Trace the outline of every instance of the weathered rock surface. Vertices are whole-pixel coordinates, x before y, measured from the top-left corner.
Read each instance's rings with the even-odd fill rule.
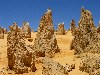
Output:
[[[42,16],[39,27],[38,26],[38,31],[36,36],[37,36],[34,43],[34,50],[38,53],[35,55],[39,56],[54,57],[55,53],[59,51],[56,38],[55,39],[54,30],[52,18],[52,11],[48,9],[46,13]]]
[[[74,31],[76,27],[75,22],[76,21],[72,20],[70,26],[70,30],[71,30],[73,37],[74,35]]]
[[[60,64],[55,61],[51,60],[53,59],[44,58],[43,61],[43,67],[42,74],[45,75],[68,75],[68,73],[65,69],[63,65]]]
[[[29,38],[28,41],[31,42],[34,40],[31,38]]]
[[[65,35],[64,23],[59,23],[61,24],[58,24],[57,34],[60,35]]]
[[[4,39],[4,31],[2,27],[0,27],[0,39]]]
[[[99,75],[100,73],[100,55],[96,54],[88,54],[84,55],[81,59],[80,66],[79,65],[79,70],[82,71],[89,73],[89,75]]]
[[[71,65],[67,64],[66,64],[65,68],[64,66],[66,72],[71,72],[74,68],[75,70],[75,64],[69,64]]]
[[[32,47],[26,46],[26,45],[23,39],[20,35],[21,31],[20,33],[20,30],[15,22],[14,21],[14,25],[10,26],[10,31],[8,32],[7,41],[7,48],[8,46],[7,50],[8,64],[9,69],[14,70],[14,72],[17,74],[21,74],[29,72],[28,71],[28,67],[31,67],[31,70],[34,71],[36,70],[35,65],[35,61],[34,63],[35,58],[34,54],[33,49],[30,48]]]
[[[31,38],[31,29],[29,25],[29,23],[24,21],[23,23],[22,30],[23,34],[24,32],[25,38]]]
[[[4,34],[7,34],[7,29],[6,28],[2,28],[4,29]]]
[[[100,20],[99,23],[97,30],[97,34],[98,32],[100,35]]]
[[[84,10],[84,8],[82,8],[81,17],[77,28],[75,28],[73,32],[74,32],[73,35],[74,33],[74,38],[71,44],[71,49],[74,49],[75,50],[75,54],[79,54],[83,52],[90,51],[94,49],[94,52],[96,50],[97,46],[98,42],[99,44],[99,39],[100,39],[97,32],[96,27],[94,25],[93,18],[91,12],[87,10]],[[98,47],[100,48],[99,45]],[[94,46],[95,44],[95,48]]]

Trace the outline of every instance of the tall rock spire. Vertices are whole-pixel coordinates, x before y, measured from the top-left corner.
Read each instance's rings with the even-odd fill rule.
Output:
[[[10,27],[10,31],[8,32],[7,39],[7,50],[8,64],[9,69],[14,71],[16,75],[17,74],[21,74],[29,72],[28,71],[28,67],[30,67],[32,71],[35,71],[36,70],[35,66],[35,62],[34,59],[35,61],[34,51],[30,48],[32,47],[27,46],[24,41],[22,36],[19,35],[22,33],[19,28],[18,29],[17,23],[15,23],[11,26]]]
[[[31,38],[31,29],[28,22],[24,21],[23,24],[22,31],[24,34],[26,39],[27,38]]]
[[[88,50],[89,52],[90,47],[92,50],[93,44],[94,46],[97,41],[98,43],[98,38],[97,31],[94,25],[92,14],[89,10],[85,10],[82,6],[81,13],[81,17],[79,21],[78,27],[74,29],[73,33],[74,31],[74,38],[71,44],[71,50],[73,48],[75,50],[75,54],[81,53],[87,51]]]
[[[58,24],[57,34],[60,35],[65,35],[64,23],[64,22]]]
[[[90,28],[95,26],[94,25],[92,14],[89,10],[85,10],[84,7],[82,7],[81,12],[81,18],[80,18],[78,26],[80,27],[80,26],[84,28],[85,30],[84,26],[87,26],[85,25],[90,26]]]
[[[72,20],[70,25],[70,29],[72,33],[72,35],[74,35],[74,31],[76,27],[75,22],[76,21]]]
[[[47,9],[47,11],[42,17],[40,21],[40,26],[39,24],[37,35],[35,36],[37,36],[34,43],[34,49],[37,53],[37,56],[42,56],[53,57],[55,53],[55,51],[56,53],[58,49],[57,42],[57,41],[54,34],[54,30],[52,18],[52,11],[49,9]]]

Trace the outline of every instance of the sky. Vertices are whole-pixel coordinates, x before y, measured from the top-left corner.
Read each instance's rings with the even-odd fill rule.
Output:
[[[72,19],[74,19],[76,23],[76,25],[77,25],[81,15],[81,9],[83,5],[84,7],[84,8],[91,11],[94,19],[94,23],[97,27],[98,26],[98,22],[100,19],[100,0],[0,0],[0,27],[9,28],[9,26],[13,24],[13,22],[18,22],[16,23],[20,26],[22,26],[22,22],[25,21],[29,22],[30,23],[30,27],[33,28],[34,28],[35,32],[37,30],[40,22],[40,19],[47,10],[49,7],[52,11],[53,23],[55,29],[57,29],[58,23],[60,23],[64,22],[65,26],[65,28],[66,30],[70,28],[70,23]]]

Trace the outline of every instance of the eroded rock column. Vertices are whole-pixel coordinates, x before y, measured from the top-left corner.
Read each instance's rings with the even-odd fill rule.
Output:
[[[39,56],[43,56],[41,57],[45,56],[50,57],[54,57],[55,53],[59,51],[56,38],[55,39],[54,30],[52,18],[52,12],[49,8],[46,13],[41,17],[40,24],[38,28],[38,31],[36,36],[37,36],[34,43],[34,50],[38,53],[35,55]]]

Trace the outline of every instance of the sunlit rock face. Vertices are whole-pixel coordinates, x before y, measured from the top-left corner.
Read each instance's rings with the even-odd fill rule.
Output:
[[[58,24],[57,34],[60,35],[65,35],[64,23],[59,23],[61,24]]]
[[[36,36],[37,36],[34,43],[34,50],[38,53],[35,55],[40,56],[52,57],[56,54],[54,53],[59,51],[58,50],[57,41],[54,34],[54,30],[52,18],[52,12],[49,8],[46,13],[41,17],[40,24],[38,28],[38,31]]]
[[[99,23],[97,30],[97,34],[98,32],[100,35],[100,20]]]
[[[7,34],[7,29],[5,28],[3,28],[4,32],[4,34]]]
[[[17,25],[17,23],[13,22],[15,23],[11,26],[10,27],[10,31],[8,32],[7,39],[7,50],[8,64],[9,69],[14,71],[16,74],[21,74],[29,72],[28,71],[28,67],[31,67],[31,70],[33,71],[37,70],[35,68],[35,63],[34,59],[35,61],[35,56],[33,55],[35,55],[32,48],[31,47],[26,45],[23,38],[21,38],[23,37],[19,35],[22,33]]]
[[[90,49],[94,48],[93,49],[96,47],[93,48],[93,44],[94,46],[99,40],[99,39],[96,28],[94,24],[92,15],[90,11],[88,10],[84,10],[83,6],[81,12],[81,17],[79,21],[78,27],[74,29],[74,39],[72,41],[71,45],[71,49],[74,49],[75,50],[75,54],[79,54],[86,51],[91,51],[89,50],[93,51]]]
[[[29,23],[24,21],[23,23],[22,30],[23,34],[24,32],[25,38],[31,38],[31,29],[29,25]]]
[[[59,63],[51,59],[45,58],[43,60],[43,64],[42,68],[43,66],[42,74],[45,75],[68,75],[68,71],[66,71],[65,67]]]
[[[0,27],[0,39],[4,39],[4,31],[2,27]]]
[[[70,25],[70,29],[73,36],[74,36],[74,31],[76,27],[75,22],[76,21],[72,20]]]
[[[99,75],[100,73],[100,55],[99,54],[95,54],[91,53],[89,55],[89,53],[85,55],[81,58],[81,60],[79,68],[80,71],[89,73],[89,75]]]

